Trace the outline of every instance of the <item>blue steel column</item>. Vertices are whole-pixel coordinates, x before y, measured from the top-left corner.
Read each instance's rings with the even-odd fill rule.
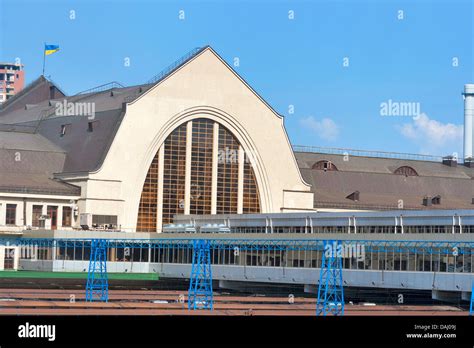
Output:
[[[90,302],[97,301],[108,302],[108,280],[106,264],[107,260],[107,252],[108,244],[107,240],[101,239],[93,239],[91,242],[90,258],[86,289],[86,301]]]
[[[210,242],[207,240],[193,240],[193,256],[189,290],[188,293],[188,310],[204,309],[213,310],[213,300],[212,277],[210,246]]]
[[[342,259],[341,255],[338,255],[338,249],[341,245],[341,241],[324,241],[324,245],[318,289],[318,295],[316,309],[316,316],[331,314],[336,315],[344,315],[344,295],[342,277]]]
[[[474,312],[473,313],[474,307],[473,309],[474,305],[474,281],[473,281],[471,289],[471,293],[470,308],[469,315],[471,315],[472,316]]]

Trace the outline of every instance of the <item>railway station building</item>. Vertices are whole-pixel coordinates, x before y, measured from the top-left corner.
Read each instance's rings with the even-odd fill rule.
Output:
[[[474,161],[469,157],[460,162],[455,156],[441,157],[299,146],[290,144],[283,118],[211,47],[207,46],[190,52],[144,84],[126,87],[114,82],[69,96],[54,82],[41,76],[0,106],[0,232],[3,238],[0,248],[0,269],[63,271],[84,271],[88,266],[91,238],[105,238],[114,246],[107,255],[111,272],[159,272],[162,277],[188,278],[192,240],[211,234],[216,246],[212,256],[215,279],[223,287],[231,288],[241,283],[299,284],[310,292],[316,283],[322,255],[318,248],[324,240],[337,239],[362,245],[368,249],[358,259],[344,260],[344,286],[386,289],[422,290],[433,293],[433,298],[468,298],[474,269],[473,246],[474,216]],[[466,85],[466,116],[474,109],[474,85]],[[36,246],[34,259],[21,253],[21,244]],[[236,258],[227,245],[242,245],[245,249]],[[5,244],[6,238],[12,238],[13,245]]]

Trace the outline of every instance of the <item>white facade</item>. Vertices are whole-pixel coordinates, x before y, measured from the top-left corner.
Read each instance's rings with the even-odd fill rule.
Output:
[[[42,216],[47,216],[48,206],[57,208],[57,228],[67,229],[75,226],[78,219],[78,211],[76,207],[76,203],[79,198],[78,196],[63,196],[41,195],[29,194],[7,193],[0,193],[0,232],[10,232],[21,231],[25,229],[36,229],[40,227],[36,226],[33,226],[33,206],[42,206]],[[71,207],[71,227],[63,225],[63,207]],[[7,223],[7,205],[14,205],[16,209],[14,215],[15,224]]]

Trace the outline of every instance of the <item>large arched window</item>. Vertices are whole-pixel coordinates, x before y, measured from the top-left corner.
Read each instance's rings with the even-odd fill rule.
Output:
[[[180,125],[169,135],[151,163],[142,190],[137,221],[137,231],[152,232],[159,230],[162,224],[172,223],[175,214],[216,214],[239,213],[260,213],[260,203],[259,192],[253,168],[249,159],[237,139],[227,128],[212,120],[204,118],[197,118]],[[160,186],[163,193],[159,198]],[[160,162],[159,153],[164,157]]]

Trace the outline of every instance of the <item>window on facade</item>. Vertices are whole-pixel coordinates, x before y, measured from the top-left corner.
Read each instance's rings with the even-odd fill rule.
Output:
[[[6,225],[16,225],[16,211],[17,205],[15,204],[7,204],[6,207]]]
[[[194,119],[192,125],[192,140],[191,163],[191,186],[190,209],[190,214],[211,214],[211,197],[213,148],[213,129],[214,121],[207,119]]]
[[[438,196],[433,197],[432,200],[432,204],[435,205],[440,205],[441,203],[441,196],[438,195]]]
[[[50,217],[51,221],[51,227],[52,229],[56,229],[58,225],[58,206],[47,206],[47,215]]]
[[[260,213],[260,208],[259,193],[254,172],[251,164],[249,159],[247,155],[245,155],[244,169],[243,202],[243,214]]]
[[[423,199],[423,203],[421,203],[425,206],[431,206],[432,204],[432,198],[428,196],[425,196]]]
[[[140,201],[137,225],[137,231],[148,232],[156,232],[157,220],[157,208],[158,200],[157,196],[158,184],[158,151],[150,166],[144,183]]]
[[[238,184],[239,162],[238,156],[239,154],[239,143],[235,138],[228,130],[221,126],[219,128],[218,163],[217,188],[217,200],[216,213],[218,214],[231,213],[237,213],[238,195]]]
[[[163,211],[162,216],[163,224],[171,223],[175,214],[184,214],[185,184],[186,150],[186,144],[187,136],[186,134],[187,124],[182,124],[171,133],[165,141],[164,146],[164,162],[163,185],[163,194],[162,203]]]
[[[32,226],[35,227],[40,227],[40,218],[42,214],[43,206],[41,205],[33,205],[32,214]]]
[[[72,208],[70,207],[64,206],[62,212],[62,226],[69,227],[72,225]]]
[[[411,167],[407,166],[403,166],[398,168],[394,171],[394,174],[398,175],[413,176],[418,176],[418,173]]]
[[[312,170],[313,169],[328,171],[336,171],[338,170],[336,166],[331,162],[326,160],[323,160],[316,163],[312,166]]]

